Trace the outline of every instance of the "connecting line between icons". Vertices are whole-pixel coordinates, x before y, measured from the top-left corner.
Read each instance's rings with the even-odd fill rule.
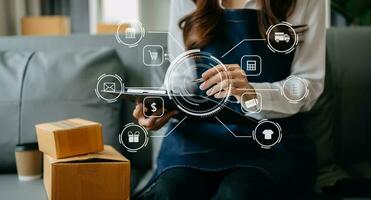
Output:
[[[218,117],[214,117],[230,132],[234,137],[239,138],[253,138],[253,136],[239,136],[237,135],[226,126]]]
[[[170,32],[166,32],[152,31],[148,31],[148,33],[159,34],[163,34],[165,33],[169,35],[176,43],[181,49],[185,51],[185,49],[183,45],[181,45],[181,44]]]
[[[165,54],[165,59],[169,60],[170,61],[174,60],[175,58],[170,54]]]
[[[254,41],[266,41],[266,39],[243,39],[242,41],[237,44],[232,48],[220,57],[223,58],[236,48],[240,45],[245,42]]]
[[[236,90],[245,91],[253,91],[251,92],[256,91],[272,91],[279,92],[282,90],[278,89],[243,89],[239,88]]]
[[[187,117],[186,115],[179,123],[178,121],[178,124],[166,134],[162,136],[156,136],[154,135],[149,137],[154,138],[164,138],[168,136],[182,123]]]

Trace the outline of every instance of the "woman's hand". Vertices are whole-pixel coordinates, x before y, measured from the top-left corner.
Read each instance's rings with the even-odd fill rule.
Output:
[[[157,130],[163,127],[174,115],[178,114],[178,111],[176,110],[171,111],[167,112],[166,109],[164,115],[161,117],[145,117],[144,112],[147,112],[147,108],[144,108],[144,111],[143,108],[143,104],[138,102],[133,112],[133,117],[137,119],[139,124],[140,125],[144,127],[148,130]],[[152,115],[158,116],[162,111],[163,110],[158,110]]]
[[[250,85],[245,73],[238,64],[233,64],[231,65],[227,65],[227,72],[223,66],[217,66],[213,68],[208,70],[201,75],[204,81],[200,86],[200,90],[207,90],[206,93],[209,96],[213,96],[216,98],[225,98],[228,94],[229,87],[231,91],[230,95],[233,95],[240,103],[242,96],[244,97],[243,101],[250,100],[256,98],[255,89]],[[243,95],[243,94],[247,93],[247,95]]]

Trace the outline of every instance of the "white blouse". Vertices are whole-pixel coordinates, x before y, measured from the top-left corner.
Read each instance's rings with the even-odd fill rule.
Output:
[[[326,44],[326,4],[324,0],[298,0],[294,13],[287,21],[294,25],[300,25],[304,24],[308,25],[309,29],[302,38],[305,41],[297,47],[294,59],[291,68],[291,74],[307,80],[309,93],[305,99],[295,104],[291,103],[279,92],[283,86],[285,79],[277,82],[255,83],[250,83],[261,96],[262,100],[261,112],[257,113],[248,113],[247,115],[256,119],[263,119],[282,118],[290,116],[300,112],[304,112],[308,111],[312,108],[324,89]],[[196,7],[192,0],[171,0],[170,23],[169,28],[168,47],[170,57],[174,58],[185,51],[183,40],[182,32],[178,25],[179,20],[186,15],[192,12]],[[257,5],[256,0],[249,0],[246,4],[246,8],[255,9],[260,9]]]

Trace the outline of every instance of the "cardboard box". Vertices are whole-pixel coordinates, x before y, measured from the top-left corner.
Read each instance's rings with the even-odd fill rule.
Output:
[[[102,125],[98,123],[76,118],[77,119],[70,119],[62,121],[47,123],[40,124],[36,125],[37,141],[38,139],[39,150],[55,158],[62,158],[80,155],[90,153],[94,153],[103,150]]]
[[[44,154],[44,184],[49,200],[62,200],[66,199],[71,200],[93,200],[97,199],[126,200],[130,198],[130,162],[123,156],[110,146],[105,146],[104,151],[94,154],[90,154],[81,156],[62,159],[56,159]]]
[[[117,32],[117,30],[119,26],[119,24],[109,24],[101,23],[97,25],[97,34],[116,34]],[[126,24],[122,24],[120,28],[120,30],[124,30],[129,26]]]
[[[71,32],[70,18],[65,16],[29,16],[27,17],[23,17],[21,20],[21,34],[24,35],[69,35]]]

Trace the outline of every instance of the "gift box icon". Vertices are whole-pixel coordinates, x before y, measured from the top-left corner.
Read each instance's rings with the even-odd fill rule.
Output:
[[[131,143],[139,143],[139,137],[140,133],[139,131],[135,131],[134,133],[131,131],[129,131],[128,134],[128,142]]]

